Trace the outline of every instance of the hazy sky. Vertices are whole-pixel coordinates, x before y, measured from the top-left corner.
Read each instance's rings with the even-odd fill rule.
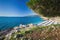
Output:
[[[35,15],[35,14],[31,9],[30,10],[26,4],[27,1],[28,3],[28,0],[0,0],[0,16],[22,16],[31,15]]]

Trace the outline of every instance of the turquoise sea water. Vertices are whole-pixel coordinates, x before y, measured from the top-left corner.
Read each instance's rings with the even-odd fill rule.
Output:
[[[25,17],[0,17],[0,30],[4,30],[15,27],[15,26],[19,26],[21,24],[25,25],[28,24],[32,23],[33,24],[37,24],[45,20],[43,20],[43,19],[38,16],[27,16]]]

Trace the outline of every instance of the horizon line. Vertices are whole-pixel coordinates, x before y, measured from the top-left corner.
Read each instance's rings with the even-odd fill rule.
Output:
[[[0,16],[1,17],[21,17],[32,16],[38,16],[36,15],[26,15],[24,16]]]

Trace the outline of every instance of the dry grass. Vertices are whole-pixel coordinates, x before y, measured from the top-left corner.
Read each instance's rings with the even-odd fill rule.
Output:
[[[54,25],[56,26],[50,26],[38,28],[37,30],[33,30],[33,32],[31,33],[26,34],[25,37],[29,39],[36,40],[60,40],[60,26]]]

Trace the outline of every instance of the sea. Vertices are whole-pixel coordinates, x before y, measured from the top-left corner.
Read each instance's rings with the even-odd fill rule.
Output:
[[[40,23],[44,21],[40,16],[34,15],[35,16],[31,16],[19,17],[0,17],[0,30],[4,30],[8,29],[13,28],[20,25],[21,24],[25,25],[29,24],[33,23],[31,24],[36,24]]]

